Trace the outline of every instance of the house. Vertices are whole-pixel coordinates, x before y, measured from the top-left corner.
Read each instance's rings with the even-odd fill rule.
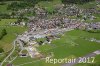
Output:
[[[12,64],[8,64],[5,66],[14,66]]]

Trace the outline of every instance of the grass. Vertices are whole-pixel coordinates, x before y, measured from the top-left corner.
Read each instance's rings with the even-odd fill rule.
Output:
[[[95,62],[99,64],[100,64],[100,61],[97,60],[100,60],[100,55],[97,55],[95,58]]]
[[[36,59],[38,60],[34,59],[33,59],[29,57],[24,58],[26,57],[23,58],[19,57],[17,59],[13,61],[14,66],[15,65],[18,65],[23,64],[20,66],[61,66],[59,64],[55,64],[47,63],[43,60],[40,60]]]
[[[88,19],[84,22],[100,22],[100,16],[96,14],[93,15],[96,17],[96,18],[92,20]]]
[[[87,3],[83,4],[78,5],[80,4],[76,5],[81,8],[88,9],[89,8],[93,8],[94,6],[94,9],[96,5],[96,1],[95,3],[94,1],[92,2]]]
[[[92,21],[94,22],[100,22],[100,15],[99,14],[95,14],[93,15],[97,18]]]
[[[41,6],[39,7],[43,7],[47,9],[46,10],[49,12],[53,12],[55,8],[55,5],[61,4],[61,0],[54,0],[49,2],[47,1],[42,1],[37,4]]]
[[[6,4],[2,5],[0,5],[0,13],[9,13],[10,11],[11,10],[7,10],[8,5]]]
[[[25,63],[34,61],[35,60],[29,57],[17,57],[16,60],[13,61],[13,64],[16,65]]]
[[[13,11],[11,10],[9,10],[7,9],[8,5],[12,3],[13,2],[21,2],[19,1],[4,1],[5,4],[1,5],[0,6],[0,13],[8,13]],[[1,3],[1,2],[0,1],[0,3]]]
[[[7,5],[0,5],[0,13],[5,12],[7,9]]]
[[[41,50],[39,51],[44,52],[48,50],[48,49],[52,49],[52,46],[45,44],[47,45],[43,45],[38,48],[38,50]]]
[[[0,24],[0,26],[10,25],[10,23],[17,21],[17,19],[1,19]]]
[[[45,61],[38,61],[36,62],[35,62],[23,65],[21,66],[59,66],[61,65],[57,64],[45,63]]]
[[[93,20],[89,20],[89,19],[84,22],[89,22],[87,23],[92,22],[99,22],[100,20],[100,18],[97,17],[97,18]]]

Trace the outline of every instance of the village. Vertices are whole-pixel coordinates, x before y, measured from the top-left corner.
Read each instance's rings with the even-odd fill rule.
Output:
[[[54,5],[55,9],[51,12],[49,12],[46,7],[41,6],[40,4],[36,4],[36,6],[29,7],[21,9],[16,9],[11,12],[10,11],[8,17],[7,15],[7,19],[14,19],[14,21],[10,21],[5,25],[0,24],[0,27],[5,27],[5,32],[9,26],[13,28],[19,27],[16,29],[12,29],[16,31],[7,32],[13,35],[13,33],[16,37],[16,39],[12,37],[13,39],[12,46],[11,50],[7,52],[8,54],[4,59],[4,60],[0,62],[0,66],[4,66],[3,65],[5,62],[6,66],[24,66],[24,64],[28,64],[34,63],[39,61],[43,62],[46,58],[52,58],[50,59],[57,58],[66,58],[66,55],[69,59],[69,57],[73,57],[77,58],[81,56],[81,52],[85,52],[82,54],[86,55],[85,50],[79,48],[84,48],[88,50],[88,46],[92,48],[92,50],[86,51],[87,53],[92,52],[89,54],[93,54],[93,56],[100,55],[99,47],[100,41],[99,36],[97,36],[100,32],[100,17],[98,16],[100,13],[100,5],[98,2],[98,0],[96,0],[96,4],[95,7],[87,8],[80,8],[78,5],[74,4],[65,4],[63,3]],[[0,15],[1,19],[0,21],[2,21],[6,17],[2,15]],[[20,61],[18,62],[19,59],[17,58],[23,59],[21,60],[25,61],[27,60],[27,63],[26,62],[20,63],[23,61]],[[73,66],[73,63],[72,65],[68,64],[69,65],[65,64],[64,66]],[[16,32],[17,30],[21,30],[23,32]],[[51,1],[45,1],[48,3],[53,2]],[[16,58],[18,63],[16,64]],[[65,48],[66,50],[67,52],[65,53]],[[63,64],[59,65],[62,66],[63,66]],[[94,4],[92,3],[90,2],[90,4]],[[69,50],[68,52],[67,50],[67,49]],[[73,50],[73,51],[71,50],[72,48]],[[80,52],[80,54],[78,54],[79,52]],[[3,53],[0,54],[3,55]],[[62,50],[64,51],[60,51],[61,50]],[[28,60],[29,58],[29,63]],[[43,2],[45,2],[44,0]],[[86,41],[86,45],[85,43]],[[74,50],[75,48],[75,52]],[[78,48],[79,50],[77,50]],[[78,52],[76,51],[80,51]],[[73,53],[71,54],[69,53]],[[24,58],[25,60],[23,60]],[[35,64],[34,66],[36,66]],[[81,45],[82,44],[84,45]],[[95,47],[97,48],[94,48]],[[63,53],[64,52],[64,55]],[[76,64],[76,61],[75,62]]]
[[[32,19],[28,20],[31,22],[27,23],[28,29],[29,27],[28,31],[24,31],[26,32],[21,35],[18,35],[18,39],[17,37],[19,45],[19,46],[21,50],[20,53],[21,57],[27,56],[28,55],[32,57],[33,58],[35,58],[35,56],[38,57],[36,56],[40,57],[42,56],[39,52],[36,47],[38,47],[39,46],[47,43],[40,41],[41,42],[36,42],[36,39],[44,38],[48,37],[47,38],[46,42],[49,43],[51,43],[52,38],[61,38],[57,35],[61,34],[65,33],[64,32],[76,29],[89,31],[90,30],[99,30],[100,28],[100,22],[96,22],[95,24],[95,22],[87,23],[84,22],[88,16],[90,16],[88,17],[92,20],[96,18],[97,17],[92,16],[86,15],[83,16],[83,19],[71,19],[66,16],[67,15],[74,16],[78,16],[80,14],[84,14],[83,13],[85,10],[83,10],[83,11],[78,9],[77,10],[77,6],[75,9],[75,5],[74,5],[70,7],[69,5],[69,9],[67,9],[65,8],[65,11],[70,11],[68,12],[66,12],[60,11],[63,10],[64,10],[63,6],[61,9],[59,9],[57,15],[55,15],[49,19],[45,17],[47,17],[48,16],[46,12],[42,9],[38,7],[34,9],[36,9],[36,12],[37,16]],[[95,12],[95,11],[95,9],[91,9],[86,12],[88,14],[93,14],[90,12]],[[29,52],[25,54],[21,53],[23,50],[27,50]],[[26,43],[27,43],[28,46],[27,47],[23,44]],[[59,11],[62,12],[64,13],[60,13],[59,15]],[[97,11],[96,11],[97,14],[99,12]],[[94,11],[90,11],[92,10],[93,10]],[[72,13],[68,13],[70,12],[71,12]],[[82,13],[80,12],[82,11]],[[59,16],[60,14],[60,18]],[[23,25],[25,25],[24,23]],[[50,37],[52,37],[51,39]]]

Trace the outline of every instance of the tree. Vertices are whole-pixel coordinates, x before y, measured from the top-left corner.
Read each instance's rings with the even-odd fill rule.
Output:
[[[3,29],[2,31],[2,35],[5,36],[7,34],[6,29]]]
[[[1,47],[0,49],[0,53],[4,52],[4,51]]]
[[[43,41],[39,41],[38,44],[41,45],[43,44]]]
[[[12,12],[11,15],[14,19],[14,16],[17,14],[14,12]]]
[[[7,33],[5,29],[3,29],[0,34],[0,41]]]

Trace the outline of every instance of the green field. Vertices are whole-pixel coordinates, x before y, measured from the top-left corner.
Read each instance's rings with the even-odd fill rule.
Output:
[[[18,57],[17,59],[13,61],[14,66],[15,65],[28,66],[60,66],[60,64],[53,64],[47,63],[43,60],[35,59],[29,58],[31,57],[25,57],[27,58],[23,57],[25,58]]]
[[[56,6],[62,4],[61,0],[54,0],[49,2],[47,1],[42,1],[37,4],[38,5],[41,7],[47,8],[45,9],[49,12],[53,12],[54,11]]]
[[[7,5],[0,5],[0,13],[2,13],[7,12]]]
[[[86,9],[91,8],[95,7],[94,8],[96,7],[96,2],[92,1],[94,2],[91,2],[83,4],[77,4],[78,7]]]
[[[8,10],[7,11],[8,4],[2,4],[4,5],[0,5],[0,13],[8,13],[12,11]],[[7,3],[8,3],[8,2],[7,1]]]
[[[0,23],[0,27],[1,26],[11,25],[9,24],[18,20],[16,19],[1,19]]]

